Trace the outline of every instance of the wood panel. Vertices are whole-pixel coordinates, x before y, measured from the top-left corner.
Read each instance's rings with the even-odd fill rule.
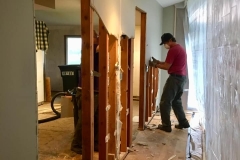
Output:
[[[144,130],[145,118],[144,112],[145,106],[145,69],[146,45],[146,13],[141,13],[141,28],[140,45],[140,75],[139,92],[139,125],[138,129],[140,130]]]
[[[133,70],[134,52],[134,39],[129,39],[128,42],[128,102],[127,100],[128,106],[127,124],[127,146],[130,147],[131,147],[132,143],[132,127],[133,109]]]
[[[99,148],[99,159],[103,159],[107,160],[108,158],[108,144],[109,143],[105,142],[105,138],[108,133],[108,111],[106,111],[106,107],[108,106],[108,61],[109,57],[108,50],[108,41],[109,39],[107,31],[101,19],[99,22],[99,71],[101,75],[99,78]]]
[[[117,63],[118,44],[118,43],[117,39],[112,35],[110,35],[109,38],[109,103],[110,107],[109,112],[109,125],[108,123],[110,138],[108,144],[108,148],[109,160],[112,155],[115,155],[116,151],[116,138],[114,134],[116,129],[116,118],[117,108],[116,104],[117,98],[116,88],[117,84],[117,80],[115,64]]]
[[[93,75],[92,77],[91,72],[93,69],[93,31],[92,16],[93,12],[91,6],[90,8],[91,0],[83,0],[81,4],[81,25],[82,47],[81,71],[82,83],[82,106],[86,106],[82,108],[82,135],[84,135],[84,137],[82,137],[82,147],[83,151],[82,155],[82,159],[87,160],[92,160],[93,158],[94,135],[94,119],[93,121],[94,114],[94,110],[93,89]]]
[[[127,150],[127,114],[126,116],[127,111],[127,107],[128,101],[127,103],[128,97],[127,98],[128,86],[128,38],[125,36],[124,36],[121,41],[121,67],[123,71],[122,73],[121,88],[121,103],[122,107],[121,116],[122,127],[121,132],[121,152],[126,152]]]

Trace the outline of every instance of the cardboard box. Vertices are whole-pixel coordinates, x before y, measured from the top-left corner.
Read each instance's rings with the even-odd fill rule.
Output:
[[[74,107],[72,101],[72,96],[62,96],[61,99],[61,118],[68,117],[73,117],[74,113],[73,115],[73,109]]]

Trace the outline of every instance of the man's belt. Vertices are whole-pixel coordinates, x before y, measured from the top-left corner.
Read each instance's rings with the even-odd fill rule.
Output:
[[[183,77],[187,77],[184,75],[172,74],[170,74],[171,76],[183,78]]]

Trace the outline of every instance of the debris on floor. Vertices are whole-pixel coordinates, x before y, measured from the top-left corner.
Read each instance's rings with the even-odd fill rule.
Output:
[[[158,125],[154,124],[150,124],[145,127],[150,130],[157,129],[158,127]]]
[[[143,146],[147,146],[148,144],[144,142],[137,142],[137,144]]]
[[[172,156],[167,160],[171,160],[176,157],[176,155],[174,155]]]
[[[171,114],[172,129],[172,133],[167,133],[158,129],[157,130],[158,124],[159,124],[161,119],[159,115],[155,115],[152,120],[150,124],[146,125],[145,125],[147,129],[143,131],[139,131],[133,143],[131,150],[125,159],[126,160],[147,160],[145,159],[154,160],[156,159],[163,160],[186,159],[186,152],[187,142],[188,130],[186,129],[181,130],[177,129],[174,128],[174,125],[178,122],[174,114]],[[188,113],[190,114],[186,114],[187,119],[190,120],[192,114]],[[133,125],[138,125],[138,123],[137,123]]]

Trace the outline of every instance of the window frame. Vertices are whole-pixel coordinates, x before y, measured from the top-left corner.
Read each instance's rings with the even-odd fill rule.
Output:
[[[81,38],[82,39],[81,35],[64,35],[64,45],[65,59],[65,65],[69,65],[67,64],[68,58],[67,60],[68,56],[68,54],[67,47],[68,49],[67,43],[67,39],[70,38]]]

